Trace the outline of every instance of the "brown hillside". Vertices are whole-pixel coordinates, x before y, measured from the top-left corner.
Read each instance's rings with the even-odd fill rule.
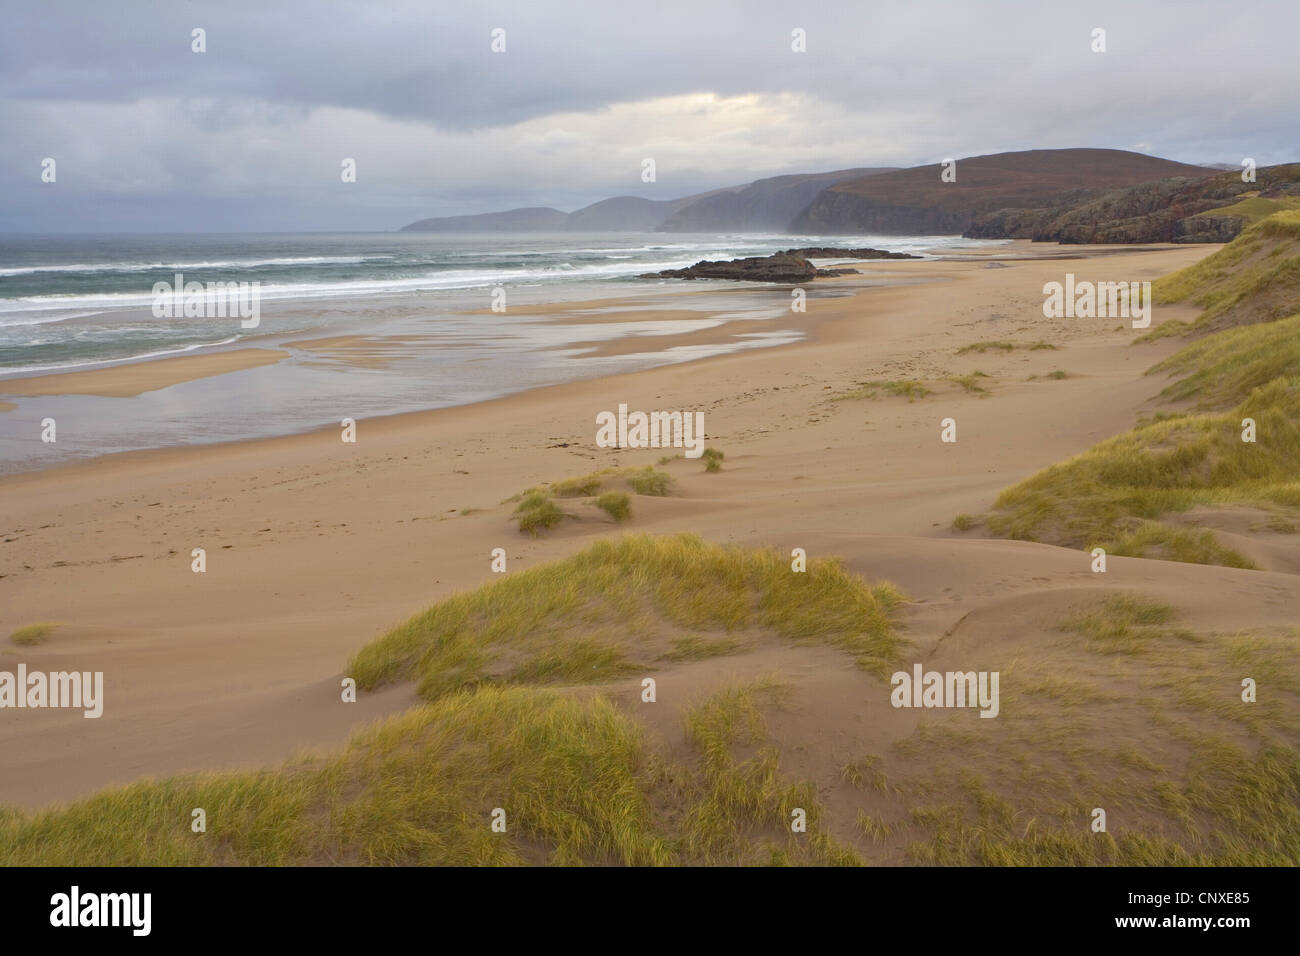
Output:
[[[823,191],[791,224],[795,232],[888,233],[963,232],[978,215],[1010,207],[1035,207],[1085,201],[1101,191],[1172,177],[1203,178],[1215,171],[1127,151],[1103,149],[1062,149],[1002,153],[957,160],[955,182],[942,182],[940,163],[842,182]]]

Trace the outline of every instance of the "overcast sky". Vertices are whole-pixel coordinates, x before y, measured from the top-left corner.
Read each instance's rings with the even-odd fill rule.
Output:
[[[616,194],[665,199],[781,173],[876,165],[913,165],[1006,150],[1082,146],[1131,149],[1188,162],[1300,161],[1300,2],[1282,2],[915,2],[574,2],[474,3],[469,0],[0,1],[0,231],[386,230],[419,218],[543,204],[567,210]],[[356,159],[357,182],[341,182],[342,159]],[[1092,30],[1106,29],[1106,53],[1092,53]],[[191,52],[193,29],[206,30],[206,53]],[[641,162],[656,161],[657,182],[641,182]],[[795,28],[806,30],[806,53],[790,49]],[[491,51],[493,28],[506,30],[504,53]],[[40,181],[46,157],[56,161],[54,184]]]

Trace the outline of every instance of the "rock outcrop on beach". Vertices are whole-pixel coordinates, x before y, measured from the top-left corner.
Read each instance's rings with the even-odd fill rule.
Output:
[[[642,274],[640,278],[681,278],[686,279],[711,278],[788,283],[797,283],[820,277],[830,277],[856,273],[854,269],[818,269],[809,262],[809,258],[827,258],[869,260],[874,259],[918,259],[923,257],[909,254],[869,248],[808,247],[783,251],[764,257],[752,257],[722,261],[702,260],[689,267]]]
[[[780,254],[810,258],[828,258],[865,260],[888,259],[918,259],[923,257],[911,254],[868,248],[853,248],[845,249],[829,247],[808,247],[786,250]]]
[[[779,253],[765,257],[752,257],[723,261],[702,260],[689,267],[642,274],[641,278],[723,279],[784,283],[799,283],[823,276],[838,275],[850,270],[818,270],[804,257],[783,253]]]

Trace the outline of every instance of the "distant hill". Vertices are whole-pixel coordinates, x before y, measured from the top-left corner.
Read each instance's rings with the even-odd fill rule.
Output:
[[[897,167],[869,167],[813,174],[780,176],[759,180],[744,186],[722,191],[695,200],[677,211],[658,226],[660,232],[702,232],[738,230],[785,231],[796,216],[824,189],[837,183],[897,171]]]
[[[1128,151],[1101,149],[1061,149],[1000,153],[957,160],[955,182],[942,182],[940,163],[839,182],[825,189],[791,222],[790,229],[796,233],[898,234],[963,233],[978,217],[1006,209],[1080,204],[1110,189],[1174,177],[1200,178],[1212,175],[1214,171]]]
[[[534,207],[487,214],[423,219],[403,227],[401,231],[460,232],[534,232],[557,231],[624,232],[665,231],[681,232],[752,231],[784,231],[793,217],[829,184],[895,170],[895,167],[850,169],[822,173],[785,175],[672,200],[652,200],[630,196],[609,198],[570,213],[546,207]]]
[[[1258,184],[1242,184],[1239,171],[1222,172],[1123,150],[1081,148],[1008,152],[957,160],[955,182],[943,182],[940,163],[904,169],[872,167],[778,176],[668,201],[629,196],[608,198],[570,213],[542,206],[476,215],[422,219],[401,230],[455,233],[486,232],[707,232],[762,231],[801,234],[961,234],[976,238],[1022,238],[1070,243],[1145,242],[1157,241],[1216,242],[1231,240],[1246,223],[1279,207],[1278,202],[1300,194],[1294,166],[1260,168]],[[1262,201],[1219,215],[1215,211],[1249,198]]]
[[[664,219],[672,214],[675,204],[671,202],[650,200],[638,197],[625,196],[603,200],[568,214],[563,228],[578,231],[653,231]]]
[[[1243,227],[1277,211],[1295,207],[1300,201],[1300,163],[1258,168],[1255,183],[1242,183],[1240,170],[1191,179],[1178,177],[1111,190],[1081,202],[1060,203],[1037,208],[1005,209],[976,218],[964,235],[974,238],[1020,238],[1065,243],[1218,242],[1233,240]]]
[[[503,232],[526,231],[542,232],[564,230],[569,214],[549,207],[529,207],[493,213],[424,219],[404,226],[400,231],[453,232]]]
[[[672,200],[652,200],[630,196],[616,197],[600,201],[570,213],[547,207],[532,207],[492,213],[423,219],[404,226],[400,231],[457,232],[537,232],[588,231],[633,232],[652,231],[667,218],[686,205],[722,191],[717,190]]]

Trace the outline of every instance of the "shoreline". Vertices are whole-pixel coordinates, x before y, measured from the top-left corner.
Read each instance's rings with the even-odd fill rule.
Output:
[[[755,351],[770,352],[820,344],[823,327],[849,317],[847,304],[876,289],[948,281],[951,267],[998,261],[1025,262],[1084,260],[1103,255],[1165,253],[1190,247],[1171,244],[1160,246],[1078,246],[1063,254],[1058,245],[1013,240],[985,249],[963,250],[931,259],[858,261],[853,265],[864,270],[857,275],[819,279],[810,289],[808,311],[798,316],[788,312],[780,321],[798,327],[795,340],[747,347],[728,340],[775,331],[771,319],[730,318],[705,328],[669,334],[632,334],[544,347],[548,351],[583,350],[574,360],[662,353],[673,348],[731,346],[726,351],[554,383],[530,386],[498,396],[447,405],[368,416],[357,420],[372,423],[422,416],[498,402],[586,382],[597,382],[723,359]],[[371,336],[360,332],[317,336],[257,336],[253,341],[278,340],[278,344],[253,344],[225,347],[211,353],[130,360],[107,367],[0,379],[0,395],[22,398],[77,396],[132,398],[168,387],[282,363],[294,348],[359,369],[384,370],[412,336]],[[546,324],[599,326],[683,316],[712,321],[719,313],[671,309],[671,303],[646,309],[625,308],[652,298],[638,292],[626,299],[608,298],[523,305],[510,311],[538,317]],[[100,453],[0,474],[0,484],[20,477],[82,467],[104,460],[289,440],[338,430],[330,424],[303,429],[210,442],[180,443]],[[766,286],[722,286],[708,289],[670,288],[652,293],[656,301],[727,293],[760,295],[772,291]],[[811,308],[811,303],[837,300],[821,294],[845,285],[861,285],[835,308]],[[0,399],[0,413],[16,410],[20,405]]]

